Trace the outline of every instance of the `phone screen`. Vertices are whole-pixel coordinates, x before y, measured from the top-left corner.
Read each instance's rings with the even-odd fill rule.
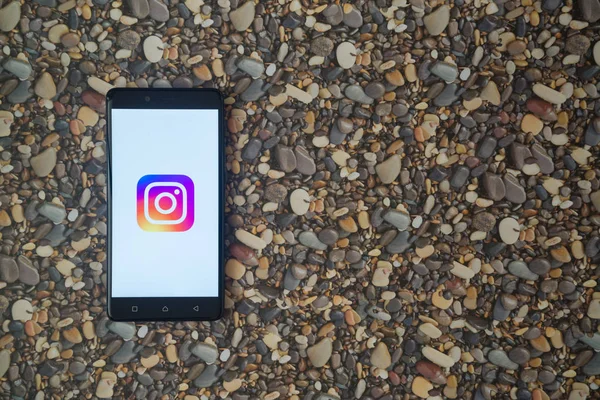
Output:
[[[217,109],[128,109],[112,108],[111,113],[111,171],[112,212],[111,216],[112,276],[112,298],[190,297],[218,297],[219,287],[219,114]]]

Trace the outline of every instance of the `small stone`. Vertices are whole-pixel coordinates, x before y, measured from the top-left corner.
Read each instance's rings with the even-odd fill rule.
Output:
[[[523,347],[516,347],[509,351],[508,356],[510,360],[519,365],[524,365],[531,359],[531,355],[529,350],[527,348]]]
[[[315,55],[323,57],[327,57],[332,53],[334,48],[334,44],[332,40],[324,36],[320,36],[312,41],[310,49]]]
[[[496,106],[500,105],[501,101],[500,93],[495,82],[490,80],[486,86],[481,92],[480,96],[482,100],[487,101]]]
[[[314,367],[319,368],[324,366],[328,362],[331,357],[333,348],[331,339],[325,338],[320,341],[306,350],[306,354],[308,355],[309,359]]]
[[[67,215],[66,210],[62,207],[58,205],[51,203],[44,203],[36,210],[42,215],[49,219],[53,222],[57,224],[61,223],[65,219]]]
[[[56,24],[49,29],[48,34],[48,38],[52,43],[57,44],[61,42],[61,37],[66,34],[69,33],[69,28],[67,25],[63,24]]]
[[[135,341],[127,341],[122,345],[116,353],[112,355],[110,359],[113,363],[118,364],[124,364],[130,362],[136,355],[134,349],[136,345]]]
[[[361,27],[363,23],[363,18],[361,13],[358,9],[348,4],[343,7],[343,23],[349,27],[355,29]]]
[[[196,387],[200,388],[204,388],[212,386],[219,379],[217,375],[218,371],[217,365],[208,365],[203,371],[193,382]]]
[[[453,274],[463,279],[470,279],[474,277],[475,273],[472,269],[465,266],[455,261],[453,264],[453,268],[449,271]]]
[[[9,368],[11,360],[10,357],[10,350],[5,349],[5,350],[0,351],[0,378],[4,377]]]
[[[162,40],[158,36],[152,35],[147,37],[144,41],[143,46],[144,55],[148,61],[154,63],[159,62],[163,58],[164,48],[164,44]]]
[[[506,48],[509,54],[512,55],[519,55],[523,53],[526,49],[527,46],[525,42],[521,40],[513,40],[508,44]]]
[[[532,89],[535,94],[542,99],[550,103],[560,105],[566,101],[565,95],[540,83],[536,83]]]
[[[244,148],[242,152],[242,159],[247,162],[251,162],[256,159],[259,155],[263,144],[261,140],[257,138],[251,138],[248,142]]]
[[[600,41],[597,41],[594,46],[593,49],[593,57],[596,64],[600,66]]]
[[[160,22],[165,22],[169,20],[169,11],[167,6],[160,0],[148,0],[150,17],[154,20]]]
[[[205,4],[204,0],[184,0],[185,5],[189,11],[190,11],[195,14],[199,14],[201,11],[202,6]],[[189,14],[187,14],[188,16],[189,18]]]
[[[438,384],[442,385],[447,383],[447,380],[441,368],[437,365],[426,360],[421,360],[416,363],[416,370],[427,379],[432,382]]]
[[[399,155],[393,155],[375,167],[377,174],[379,178],[383,184],[388,184],[393,182],[397,178],[400,173],[401,167],[401,160]]]
[[[56,86],[51,75],[47,72],[44,72],[37,80],[34,88],[35,94],[44,99],[52,99],[56,94]]]
[[[85,126],[94,126],[98,123],[99,119],[99,116],[97,112],[89,107],[85,106],[81,106],[79,110],[77,116],[77,118],[83,122]]]
[[[77,267],[71,261],[64,259],[59,261],[56,265],[56,269],[64,276],[71,276],[72,274],[72,270]]]
[[[306,104],[308,104],[312,102],[313,98],[310,94],[303,90],[302,90],[291,84],[287,84],[286,87],[286,91],[285,93],[289,96],[298,100]]]
[[[11,112],[7,111],[0,111],[0,138],[9,136],[11,132],[11,127],[14,122],[14,116]]]
[[[430,72],[443,80],[447,82],[452,82],[457,79],[458,75],[458,69],[456,65],[445,62],[437,62],[430,68]]]
[[[379,287],[384,287],[389,285],[389,278],[392,272],[392,266],[389,262],[385,261],[379,261],[373,275],[371,282],[374,286]]]
[[[353,67],[356,61],[356,55],[357,51],[353,43],[347,42],[343,42],[339,44],[336,50],[336,57],[337,61],[341,68],[345,69],[349,69]]]
[[[318,234],[318,239],[322,242],[330,246],[333,246],[337,241],[339,237],[338,233],[335,229],[331,228],[326,228],[321,230]]]
[[[225,274],[229,277],[235,280],[241,279],[244,275],[246,271],[245,266],[241,262],[234,258],[228,260],[225,266]]]
[[[590,39],[586,36],[579,34],[573,35],[568,37],[565,44],[565,48],[569,53],[582,56],[586,53],[590,46]]]
[[[580,165],[588,165],[588,159],[592,156],[591,152],[583,148],[577,147],[573,147],[571,151],[571,157]]]
[[[579,8],[584,19],[585,20],[591,23],[597,22],[600,18],[600,0],[582,0],[578,2]]]
[[[17,321],[26,322],[32,319],[33,312],[33,308],[30,302],[24,299],[20,299],[13,303],[11,311],[12,319]]]
[[[504,243],[508,244],[512,244],[516,243],[519,237],[520,231],[520,226],[517,220],[513,218],[507,217],[502,220],[499,225],[498,229],[500,237]]]
[[[56,150],[53,148],[48,148],[41,153],[31,158],[30,162],[33,169],[35,173],[38,177],[45,177],[49,175],[56,166],[57,159]]]
[[[32,263],[27,257],[21,255],[17,257],[17,262],[19,270],[19,280],[24,284],[33,286],[38,284],[40,282],[40,278],[39,273]],[[0,264],[3,262],[0,258]]]
[[[531,133],[535,135],[539,134],[542,130],[544,125],[542,121],[533,114],[528,114],[523,117],[521,124],[521,130],[527,133]]]
[[[298,239],[302,245],[317,250],[327,250],[327,245],[320,241],[315,233],[311,231],[305,231],[299,234]]]
[[[358,227],[353,217],[347,217],[346,218],[340,219],[339,222],[340,228],[346,232],[350,233],[354,233],[358,231]]]
[[[587,312],[588,317],[594,319],[600,319],[600,299],[594,299],[590,301]]]
[[[432,12],[424,17],[423,18],[423,22],[428,31],[431,36],[437,36],[444,32],[449,23],[450,17],[450,8],[446,5],[442,5]]]
[[[276,183],[270,185],[266,187],[264,195],[266,199],[272,202],[279,203],[283,202],[287,198],[288,192],[287,187],[281,184]]]
[[[315,162],[313,158],[305,147],[301,146],[295,146],[294,152],[296,159],[297,163],[296,167],[297,171],[304,175],[313,176],[316,172],[316,166]]]
[[[488,353],[488,358],[491,363],[500,367],[510,370],[516,370],[520,367],[518,364],[510,360],[508,356],[505,351],[501,350],[493,350]]]
[[[391,356],[387,347],[384,342],[380,341],[375,348],[372,353],[370,359],[371,364],[376,367],[384,370],[388,368],[392,363]]]
[[[592,205],[594,206],[596,210],[600,212],[600,190],[590,194],[590,200],[592,201]]]
[[[549,343],[545,336],[542,335],[538,337],[530,340],[530,343],[533,348],[543,353],[552,351]]]
[[[484,232],[488,232],[492,231],[496,224],[496,217],[492,214],[488,212],[480,212],[474,216],[472,221],[472,225],[475,230]]]
[[[365,91],[366,95],[373,99],[377,99],[382,97],[385,93],[385,86],[380,82],[375,81],[370,83],[365,87]]]
[[[389,253],[396,254],[402,253],[409,249],[412,245],[410,232],[405,231],[400,231],[396,236],[386,247],[386,249]]]
[[[448,299],[443,296],[440,291],[437,291],[432,294],[431,301],[434,306],[443,310],[449,309],[453,302],[452,298]]]
[[[507,173],[503,178],[506,190],[506,198],[507,200],[517,204],[523,204],[527,199],[526,195],[525,190],[521,185],[516,177],[509,173]]]
[[[213,364],[217,360],[218,356],[218,349],[215,345],[207,343],[199,343],[191,348],[192,355],[193,354],[208,364]]]
[[[529,265],[529,269],[534,273],[538,275],[542,276],[549,272],[551,268],[551,265],[549,261],[543,258],[537,258],[533,260],[532,260]]]
[[[423,356],[435,364],[439,366],[444,368],[448,368],[452,367],[455,363],[454,359],[447,355],[433,348],[428,346],[424,346],[422,350]]]
[[[310,195],[303,189],[295,189],[290,196],[290,206],[293,212],[297,215],[303,215],[307,213],[309,209],[310,205]]]
[[[241,242],[247,246],[253,249],[260,250],[264,249],[268,244],[262,239],[242,229],[238,229],[235,233],[235,237]]]
[[[433,384],[423,377],[419,376],[415,376],[412,383],[411,388],[412,392],[419,397],[425,399],[429,398],[429,391],[434,388]]]
[[[12,1],[0,10],[0,30],[4,32],[9,32],[14,29],[17,25],[20,19],[21,15],[21,6],[19,1]]]
[[[428,323],[421,324],[419,327],[419,331],[425,335],[431,338],[436,339],[442,336],[442,331],[436,327],[436,326],[431,323],[427,322]]]
[[[238,32],[242,32],[249,28],[253,21],[255,16],[255,5],[254,1],[248,1],[241,6],[234,10],[229,13],[229,17],[234,27]]]
[[[529,280],[538,280],[539,276],[530,271],[525,262],[521,261],[511,261],[508,265],[508,269],[510,273],[522,279]]]
[[[0,280],[4,281],[8,283],[12,283],[18,280],[20,272],[16,261],[11,257],[1,254],[0,255]]]
[[[385,73],[385,77],[386,81],[395,86],[402,86],[405,84],[405,80],[402,74],[402,72],[396,69]],[[398,106],[402,106],[398,103],[395,107]]]
[[[11,226],[12,222],[10,217],[7,211],[5,210],[0,210],[0,227],[7,227]]]
[[[350,99],[358,102],[364,104],[372,104],[374,100],[366,94],[364,90],[361,86],[357,84],[348,85],[344,91],[344,94]]]
[[[75,33],[69,32],[61,36],[60,40],[63,46],[67,48],[75,47],[79,44],[81,39],[79,35]]]
[[[596,352],[592,359],[583,367],[583,371],[585,374],[589,376],[600,375],[600,352]]]
[[[201,64],[200,66],[196,67],[193,68],[193,74],[199,79],[203,81],[208,81],[212,79],[212,75],[209,68],[206,64]],[[261,142],[260,139],[256,138],[252,138],[249,142],[250,144],[253,140],[257,141],[262,144],[262,140]]]
[[[275,157],[281,169],[285,172],[291,172],[295,170],[297,165],[296,157],[293,150],[289,147],[281,145],[277,145],[275,148]]]
[[[395,226],[398,230],[402,231],[407,230],[411,222],[410,215],[406,213],[395,210],[390,210],[384,214],[383,219],[389,223]]]
[[[32,72],[32,66],[27,62],[19,59],[13,58],[8,58],[3,64],[4,69],[9,72],[13,74],[18,78],[22,80],[28,79]]]
[[[150,11],[149,8],[148,0],[125,0],[130,10],[134,17],[142,19],[147,17]]]
[[[83,340],[83,338],[80,332],[77,328],[78,327],[72,327],[62,332],[63,333],[63,337],[69,342],[75,344],[81,343]]]
[[[558,261],[564,263],[571,262],[572,258],[566,247],[562,246],[559,247],[551,250],[550,249],[550,253],[553,258]]]
[[[93,89],[99,93],[105,95],[109,92],[108,91],[114,87],[113,85],[94,76],[90,76],[87,81],[88,85]]]
[[[111,323],[108,327],[110,331],[116,334],[122,338],[126,340],[132,340],[134,337],[136,332],[136,328],[135,324],[126,322],[120,322],[116,321]]]
[[[101,372],[102,373],[95,391],[95,395],[99,398],[104,399],[108,399],[113,397],[114,390],[113,389],[117,381],[117,377],[115,373],[108,371]]]
[[[241,57],[237,63],[237,67],[241,70],[245,72],[254,78],[258,78],[264,73],[265,69],[263,62],[254,58],[250,57]]]

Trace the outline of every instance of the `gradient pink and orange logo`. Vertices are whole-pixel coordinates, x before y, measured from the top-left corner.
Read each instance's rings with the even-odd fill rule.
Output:
[[[143,230],[153,232],[181,232],[189,230],[192,226],[194,221],[194,184],[188,176],[182,175],[146,175],[139,180],[137,186],[137,218],[138,224]]]

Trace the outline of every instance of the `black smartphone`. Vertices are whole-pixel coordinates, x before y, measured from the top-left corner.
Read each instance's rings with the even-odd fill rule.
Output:
[[[158,89],[116,88],[107,92],[108,196],[108,315],[114,320],[128,321],[191,320],[216,320],[222,315],[224,295],[223,237],[224,211],[224,131],[223,99],[218,91],[209,89]]]

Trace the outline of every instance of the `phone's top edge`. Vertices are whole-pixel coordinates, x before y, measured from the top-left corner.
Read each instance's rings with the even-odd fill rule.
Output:
[[[126,88],[116,87],[110,89],[106,94],[106,103],[107,111],[111,108],[120,108],[133,109],[137,108],[144,109],[153,108],[155,105],[162,109],[222,109],[224,104],[223,95],[218,89],[214,88]],[[144,100],[144,96],[156,96],[158,97],[157,101],[152,100],[148,102]]]
[[[132,93],[137,92],[213,92],[219,94],[221,97],[221,92],[215,88],[142,88],[120,87],[114,87],[109,89],[106,95],[107,97],[112,94],[118,92],[128,92]]]

